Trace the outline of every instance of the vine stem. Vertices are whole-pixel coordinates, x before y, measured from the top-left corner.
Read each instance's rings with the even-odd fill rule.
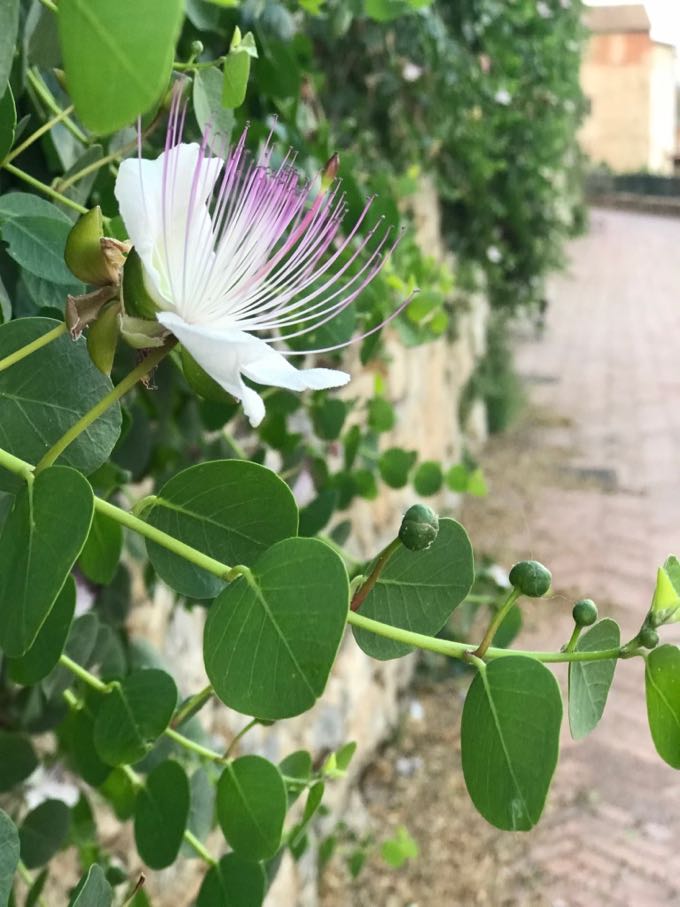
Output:
[[[61,324],[49,331],[0,360],[0,373],[25,358],[34,352],[50,343],[67,332],[67,328],[66,324]]]
[[[481,659],[488,650],[495,635],[499,627],[521,594],[517,588],[512,588],[504,602],[492,618],[481,642],[473,654],[477,659]]]
[[[37,68],[33,67],[27,71],[27,78],[30,85],[38,96],[47,107],[51,110],[53,114],[57,114],[61,112],[61,108],[39,74]],[[78,141],[85,145],[89,144],[88,136],[68,117],[64,119],[64,125]]]
[[[171,727],[174,729],[178,728],[196,714],[209,700],[213,696],[214,692],[212,685],[209,684],[197,693],[188,698],[177,711],[171,722]]]
[[[22,153],[55,125],[69,116],[74,110],[73,104],[53,116],[26,138],[26,140],[8,153],[3,161],[3,165],[11,161]]]
[[[36,474],[43,469],[52,465],[69,445],[113,404],[123,397],[138,381],[144,377],[164,358],[176,341],[172,341],[159,348],[152,350],[136,368],[131,371],[128,375],[75,423],[47,452],[36,465]]]
[[[350,606],[352,612],[357,611],[378,580],[379,576],[393,554],[402,545],[398,537],[393,540],[378,554],[371,572],[361,586],[357,590],[352,598]]]
[[[404,644],[451,657],[467,660],[469,654],[474,654],[477,648],[477,644],[469,644],[436,638],[394,627],[353,612],[349,612],[347,622],[357,627]],[[546,663],[607,660],[619,658],[621,654],[621,647],[598,651],[552,652],[509,649],[490,647],[486,650],[485,657],[490,659],[513,656],[524,656]]]
[[[50,0],[40,0],[41,4],[45,7],[52,12],[56,14],[58,13],[58,9],[55,3]]]
[[[5,170],[39,191],[44,194],[82,214],[87,213],[88,209],[62,194],[46,184],[36,179],[29,174],[10,163],[3,162],[2,166]]]
[[[95,510],[148,538],[190,562],[226,581],[238,575],[248,576],[245,568],[232,568],[144,522],[130,513],[95,496]],[[468,644],[431,637],[389,625],[350,611],[347,618],[347,622],[367,631],[414,647],[459,659],[466,659],[466,653],[473,652],[477,648],[477,644]],[[517,656],[529,657],[545,663],[582,662],[617,659],[623,656],[624,646],[605,650],[564,652],[507,649],[490,647],[485,654],[486,658]],[[0,449],[0,466],[29,481],[33,471],[32,465]],[[639,653],[626,653],[626,658]]]

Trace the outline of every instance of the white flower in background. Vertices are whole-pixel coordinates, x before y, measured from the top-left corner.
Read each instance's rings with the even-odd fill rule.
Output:
[[[498,264],[502,259],[502,252],[497,246],[493,245],[488,247],[486,251],[487,259],[494,264]]]
[[[512,97],[510,93],[507,89],[503,88],[496,92],[494,96],[494,100],[499,104],[504,106],[508,106],[512,101]]]
[[[548,4],[542,0],[538,0],[536,7],[538,13],[543,19],[551,18],[552,14],[552,10]]]
[[[209,151],[213,138],[207,129],[200,145],[181,143],[185,114],[177,95],[173,99],[164,152],[155,160],[131,159],[122,162],[114,188],[120,212],[143,268],[145,287],[158,309],[156,318],[218,384],[240,401],[253,427],[261,422],[265,413],[264,401],[243,379],[296,391],[332,388],[346,384],[351,377],[344,372],[326,368],[295,369],[287,357],[328,352],[348,344],[304,351],[287,349],[284,342],[316,330],[343,312],[371,281],[397,242],[388,246],[389,230],[368,251],[367,246],[380,225],[380,221],[361,242],[354,242],[370,206],[370,199],[347,236],[340,234],[346,207],[337,184],[319,190],[311,183],[301,184],[288,155],[277,169],[270,169],[272,150],[269,139],[256,161],[245,152],[245,136],[221,158]],[[409,303],[407,299],[388,319],[395,317]],[[347,343],[354,342],[379,329],[381,325]]]
[[[421,77],[424,69],[411,61],[407,61],[402,68],[402,77],[407,82],[414,82]]]

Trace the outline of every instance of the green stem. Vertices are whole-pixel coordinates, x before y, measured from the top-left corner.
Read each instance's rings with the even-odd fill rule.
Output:
[[[184,703],[177,711],[171,723],[171,728],[178,728],[196,714],[209,700],[215,692],[210,684],[200,691],[187,699]]]
[[[233,751],[238,742],[255,726],[259,723],[257,719],[254,718],[243,727],[234,737],[231,741],[224,755],[224,759],[227,760]]]
[[[88,209],[58,192],[46,184],[36,179],[29,174],[16,167],[12,164],[6,162],[1,165],[5,170],[26,183],[44,194],[82,214],[87,213]]]
[[[57,113],[31,134],[25,141],[8,153],[2,162],[2,166],[11,161],[22,153],[43,135],[49,131],[52,127],[69,116],[74,110],[73,104]]]
[[[136,368],[131,371],[128,375],[75,423],[47,452],[36,465],[36,474],[42,470],[52,465],[69,445],[107,410],[112,405],[120,399],[130,390],[158,364],[170,350],[170,343],[165,346],[152,350]]]
[[[469,652],[475,654],[476,644],[468,644],[436,638],[391,626],[350,611],[348,618],[348,623],[378,635],[404,644],[458,659],[466,659]],[[620,647],[600,651],[554,652],[519,650],[489,647],[484,655],[489,659],[514,656],[525,656],[546,663],[579,662],[605,660],[619,658],[621,651]]]
[[[375,585],[382,571],[393,554],[401,545],[401,540],[397,537],[384,548],[379,554],[376,559],[372,570],[364,582],[353,596],[350,607],[353,612],[357,611]]]
[[[27,71],[27,78],[30,85],[38,96],[46,106],[54,114],[61,113],[61,108],[44,82],[35,67]],[[89,137],[68,117],[64,119],[64,125],[78,141],[86,145],[89,144]]]
[[[89,686],[101,693],[108,694],[111,688],[110,685],[103,682],[93,674],[66,655],[62,653],[59,660],[60,664]]]
[[[505,601],[497,611],[490,623],[482,640],[474,654],[477,659],[481,659],[488,650],[499,627],[519,597],[520,593],[518,589],[512,588]]]
[[[217,865],[217,861],[190,830],[186,829],[184,833],[184,840],[193,848],[197,855],[203,859],[207,863],[212,866]]]
[[[33,876],[21,859],[17,865],[17,870],[19,875],[30,890],[33,887],[35,880]],[[47,907],[47,904],[42,895],[38,897],[37,904],[41,907]]]
[[[569,640],[564,648],[564,652],[570,652],[574,651],[578,640],[581,633],[582,627],[576,624]]]
[[[164,730],[164,735],[188,751],[195,753],[197,755],[215,762],[224,763],[227,761],[227,757],[212,749],[204,746],[169,727]]]
[[[95,510],[109,517],[122,525],[155,542],[172,552],[223,580],[228,581],[233,568],[207,555],[154,527],[130,513],[98,497],[95,497]],[[2,462],[2,456],[4,452],[0,452],[0,465]]]
[[[67,332],[67,325],[61,324],[55,328],[47,332],[36,339],[0,360],[0,372],[1,372],[30,355],[34,352],[50,343]]]
[[[39,0],[47,9],[56,14],[58,13],[58,9],[56,5],[50,0]]]
[[[222,56],[214,60],[198,63],[191,61],[184,62],[178,61],[173,61],[173,69],[179,72],[201,70],[210,68],[214,66],[221,66],[226,57]]]
[[[225,427],[222,431],[223,436],[238,458],[247,460],[248,456],[245,450],[242,446]]]

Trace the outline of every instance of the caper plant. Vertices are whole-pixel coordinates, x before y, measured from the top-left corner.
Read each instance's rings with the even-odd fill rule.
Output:
[[[500,829],[529,830],[540,819],[557,760],[563,696],[549,664],[567,664],[569,720],[573,737],[582,738],[598,724],[619,659],[644,658],[650,731],[661,758],[680,769],[680,649],[659,643],[664,625],[680,620],[680,563],[672,557],[660,568],[650,607],[634,637],[622,644],[619,627],[586,598],[573,605],[574,631],[558,651],[523,651],[494,645],[501,623],[526,598],[546,598],[553,579],[544,565],[528,560],[511,567],[509,592],[476,642],[439,637],[454,610],[467,599],[474,579],[473,551],[463,526],[420,502],[409,507],[386,547],[359,562],[345,551],[354,496],[376,497],[380,482],[403,488],[412,475],[419,454],[395,448],[379,453],[379,436],[395,423],[383,381],[365,407],[326,393],[385,355],[380,338],[387,325],[409,344],[442,335],[453,312],[447,293],[450,274],[426,258],[380,199],[355,198],[369,173],[354,165],[340,187],[332,130],[313,95],[323,71],[310,62],[310,80],[290,85],[310,47],[303,30],[337,29],[341,7],[329,2],[328,19],[315,19],[321,3],[270,4],[274,14],[192,0],[9,0],[0,6],[0,603],[0,793],[0,903],[54,903],[66,873],[59,854],[72,847],[80,876],[67,881],[69,905],[145,904],[144,878],[190,855],[203,867],[198,889],[179,891],[180,902],[205,907],[261,904],[284,851],[300,857],[329,783],[346,773],[355,748],[351,741],[325,759],[297,750],[278,763],[238,749],[248,731],[303,714],[322,698],[341,643],[349,632],[366,657],[386,661],[422,649],[464,662],[472,676],[462,716],[462,773],[479,813]],[[133,577],[148,590],[161,580],[184,605],[205,608],[202,656],[207,684],[193,690],[130,640],[126,627]],[[97,820],[106,809],[134,831],[135,865],[121,865],[97,835]],[[401,16],[427,16],[422,0],[367,2],[352,27],[374,29]],[[76,780],[77,800],[51,795],[29,806],[25,795],[34,772],[59,767]],[[208,702],[245,715],[243,729],[224,744],[202,722]],[[433,495],[444,483],[443,465],[425,460],[414,472],[415,491]],[[476,465],[466,461],[447,470],[447,484],[456,491],[480,488]],[[314,486],[313,498],[300,509],[293,488],[303,478]],[[351,371],[345,370],[341,352],[353,342],[361,346]]]

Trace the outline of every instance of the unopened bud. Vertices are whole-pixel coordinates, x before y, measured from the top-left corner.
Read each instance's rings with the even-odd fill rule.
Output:
[[[104,236],[102,215],[100,206],[96,206],[78,219],[68,234],[64,254],[65,262],[73,274],[80,280],[87,284],[96,286],[117,285],[120,278],[120,269],[124,261],[125,245]]]
[[[510,571],[509,578],[511,585],[523,594],[529,597],[539,598],[546,594],[550,588],[552,577],[550,571],[542,564],[533,560],[517,562]]]
[[[119,318],[120,308],[120,303],[116,300],[103,308],[95,321],[89,329],[87,335],[87,347],[91,360],[103,374],[110,375],[112,368],[120,332]]]
[[[191,42],[190,50],[192,57],[197,58],[203,53],[204,47],[203,43],[199,40],[195,40]]]
[[[576,602],[572,610],[572,614],[575,624],[580,627],[585,627],[590,626],[596,622],[598,617],[598,610],[596,604],[590,599],[583,599]]]
[[[147,290],[142,261],[133,247],[128,255],[123,269],[122,286],[122,292],[123,306],[126,314],[137,319],[150,319],[154,321],[159,308]]]
[[[652,628],[647,626],[642,628],[638,636],[638,643],[643,647],[650,650],[656,647],[659,641],[659,634]]]
[[[403,545],[410,550],[417,551],[429,548],[436,539],[439,531],[439,520],[437,515],[428,505],[417,504],[410,507],[404,515],[399,532],[399,538]]]
[[[322,173],[321,186],[324,191],[328,189],[335,179],[339,170],[340,160],[338,153],[334,153],[329,159],[323,169]]]
[[[147,320],[120,314],[119,319],[120,333],[124,340],[132,347],[136,349],[146,349],[162,347],[166,342],[171,333],[159,322]]]

